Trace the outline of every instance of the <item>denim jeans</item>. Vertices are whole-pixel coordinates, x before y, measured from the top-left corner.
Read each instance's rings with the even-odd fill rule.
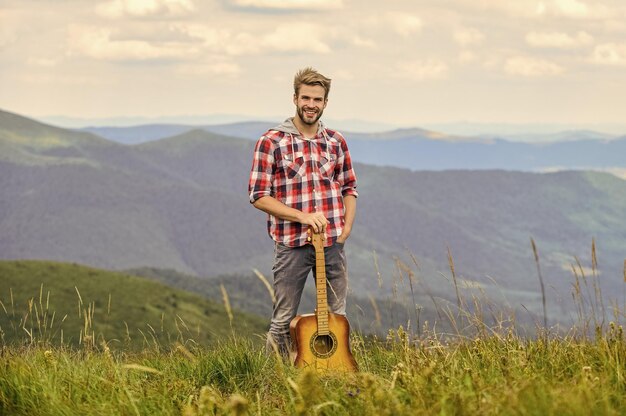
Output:
[[[296,315],[308,274],[312,271],[315,278],[315,248],[311,245],[292,248],[276,242],[275,249],[275,256],[273,270],[275,303],[266,345],[268,353],[272,353],[274,349],[274,343],[283,357],[287,357],[291,348],[289,324]],[[346,306],[346,296],[348,288],[348,280],[346,259],[343,244],[337,243],[324,249],[326,266],[327,292],[328,305],[330,312],[345,316]],[[312,313],[312,310],[305,313]]]

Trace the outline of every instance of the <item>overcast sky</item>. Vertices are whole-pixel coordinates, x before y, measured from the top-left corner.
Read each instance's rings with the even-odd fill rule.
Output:
[[[0,0],[0,105],[2,109],[36,117],[58,115],[92,118],[96,117],[243,114],[261,118],[293,115],[292,82],[295,71],[311,64],[333,80],[326,116],[336,119],[361,119],[400,125],[416,125],[456,121],[530,123],[591,123],[624,122],[626,89],[626,2],[619,0],[271,0]]]

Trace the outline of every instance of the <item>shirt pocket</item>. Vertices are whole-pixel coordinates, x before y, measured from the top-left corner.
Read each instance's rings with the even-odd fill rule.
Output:
[[[281,170],[288,179],[299,179],[305,176],[306,171],[306,167],[304,159],[302,152],[294,152],[292,153],[284,154],[282,158],[278,164],[279,169]]]
[[[337,162],[337,155],[331,152],[326,152],[321,155],[320,161],[320,172],[322,176],[329,179],[333,179],[335,167]]]

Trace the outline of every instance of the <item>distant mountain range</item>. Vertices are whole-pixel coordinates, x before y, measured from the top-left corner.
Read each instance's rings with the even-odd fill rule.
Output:
[[[249,273],[253,267],[270,276],[273,246],[265,231],[265,215],[251,207],[247,199],[247,181],[254,141],[198,130],[136,145],[125,145],[89,133],[56,128],[9,112],[0,112],[0,259],[45,259],[77,262],[107,269],[124,269],[151,266],[207,277],[230,273]],[[541,313],[541,300],[530,238],[537,241],[541,267],[548,289],[550,316],[570,316],[570,293],[574,279],[571,268],[579,259],[585,273],[590,264],[591,239],[596,238],[601,286],[607,294],[622,294],[622,270],[626,249],[626,181],[605,173],[572,171],[544,174],[498,170],[411,171],[403,168],[356,163],[360,193],[357,224],[347,245],[352,289],[356,295],[380,300],[410,297],[408,276],[414,272],[416,288],[415,301],[427,308],[437,299],[455,303],[448,256],[449,247],[465,297],[483,293],[516,310]],[[428,141],[427,153],[414,156],[410,147],[394,156],[434,161],[444,159],[438,144],[457,156],[470,152],[467,141],[432,138],[431,133],[411,130],[383,139],[366,134],[347,139],[356,156],[373,148],[385,154],[377,143]],[[588,154],[598,152],[589,142]],[[492,142],[474,143],[470,145],[491,146]],[[610,143],[593,142],[602,149]]]
[[[507,138],[490,135],[476,136],[462,136],[445,134],[418,128],[412,128],[376,133],[344,133],[348,139],[354,160],[373,165],[402,167],[414,170],[493,169],[516,170],[540,172],[572,169],[583,170],[603,170],[622,175],[626,174],[626,158],[621,156],[626,153],[626,136],[617,137],[606,134],[589,131],[567,131],[551,134],[512,135]],[[264,122],[244,122],[227,124],[198,126],[163,124],[144,125],[131,127],[95,127],[82,130],[111,140],[126,144],[137,144],[182,134],[194,129],[235,137],[255,140],[275,124]]]

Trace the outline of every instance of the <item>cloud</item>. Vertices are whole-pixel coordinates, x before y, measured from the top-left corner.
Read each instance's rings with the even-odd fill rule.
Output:
[[[330,46],[321,39],[325,31],[324,26],[308,23],[289,23],[278,26],[273,32],[261,37],[261,47],[271,51],[313,53],[323,54],[331,52]]]
[[[449,70],[448,66],[444,61],[437,59],[429,59],[425,60],[417,60],[399,63],[396,67],[395,77],[417,81],[433,80],[446,78]]]
[[[526,42],[533,47],[542,48],[573,49],[591,45],[593,42],[593,37],[584,31],[579,31],[574,37],[566,33],[556,32],[531,32],[526,35]]]
[[[189,15],[196,10],[192,0],[111,0],[106,2],[96,5],[96,13],[103,17],[115,19],[125,17],[134,17],[138,18],[151,17],[177,17]]]
[[[551,2],[539,2],[537,6],[537,10],[539,14],[543,14],[547,12],[551,12],[555,14],[573,17],[586,17],[589,13],[589,7],[583,2],[576,0],[554,0]]]
[[[457,43],[462,46],[476,45],[482,43],[485,37],[483,33],[478,30],[474,28],[464,28],[456,30],[454,34],[454,38]]]
[[[505,72],[512,75],[527,77],[535,77],[552,76],[560,74],[564,72],[564,68],[552,62],[545,60],[532,57],[522,56],[517,56],[506,59],[504,68]]]
[[[185,63],[176,67],[176,71],[181,74],[185,75],[200,76],[206,76],[208,75],[213,76],[217,75],[222,76],[238,76],[242,71],[241,67],[235,63],[218,56],[212,59],[208,59],[202,62]]]
[[[339,9],[343,7],[343,0],[230,0],[230,4],[237,7],[258,9],[279,10],[318,10]]]
[[[225,29],[218,29],[204,25],[196,24],[176,24],[177,29],[193,38],[200,39],[204,47],[214,53],[221,53],[234,56],[245,55],[257,55],[267,53],[285,52],[323,54],[331,52],[331,48],[323,39],[327,32],[323,26],[310,23],[287,23],[276,26],[271,32],[260,34],[254,34],[246,32],[235,32]]]
[[[59,62],[59,58],[40,58],[32,57],[27,59],[27,64],[30,66],[48,68],[52,68],[57,66]]]
[[[626,11],[623,6],[617,6],[615,5],[607,6],[605,2],[590,0],[524,0],[454,0],[457,6],[462,6],[477,9],[483,12],[487,12],[491,11],[499,13],[503,13],[513,18],[519,18],[542,19],[553,17],[576,19],[597,19],[622,18],[626,16]],[[612,3],[616,4],[620,1],[613,1]]]
[[[488,13],[492,11],[518,17],[537,17],[537,3],[532,1],[506,0],[454,0],[454,3],[456,3],[457,7],[462,6],[464,7],[478,9],[481,14]]]
[[[408,37],[413,34],[421,31],[423,24],[421,19],[417,16],[405,13],[395,12],[388,12],[385,16],[386,24],[390,26],[394,31],[402,36]]]
[[[578,19],[597,19],[610,18],[621,11],[617,8],[611,8],[603,4],[594,3],[587,0],[583,1],[577,0],[550,0],[537,3],[537,14],[541,16],[548,15]]]
[[[198,51],[196,45],[177,42],[166,42],[158,43],[137,39],[115,40],[115,30],[110,28],[81,25],[70,25],[68,29],[68,43],[70,55],[81,55],[100,60],[121,61],[175,60],[182,59],[189,59],[192,55],[197,55]]]
[[[348,35],[347,37],[352,45],[359,47],[371,48],[375,48],[377,46],[376,42],[370,39],[364,38],[356,34],[351,34],[353,35]]]
[[[597,45],[594,50],[590,61],[599,65],[607,65],[626,66],[626,44],[622,43],[621,44],[613,43],[604,43],[606,44]]]
[[[463,64],[468,64],[474,62],[478,59],[477,55],[474,52],[465,50],[459,53],[458,57],[458,61]]]

